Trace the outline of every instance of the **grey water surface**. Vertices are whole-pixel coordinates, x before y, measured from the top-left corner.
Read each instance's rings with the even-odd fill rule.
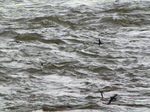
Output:
[[[150,0],[0,0],[0,112],[84,112],[150,112]],[[108,105],[109,99],[115,94],[117,94],[117,100]],[[101,97],[100,91],[104,91],[104,98]],[[99,45],[99,38],[103,44]]]

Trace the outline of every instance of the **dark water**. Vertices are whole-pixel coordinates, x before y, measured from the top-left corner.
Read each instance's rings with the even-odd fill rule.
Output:
[[[150,112],[150,0],[123,0],[119,1],[111,0],[33,0],[0,0],[0,112],[45,112],[52,111],[75,112]],[[109,98],[115,94],[118,94],[117,100],[108,105]],[[104,91],[104,99],[101,98],[100,91]],[[98,45],[99,37],[104,44]]]

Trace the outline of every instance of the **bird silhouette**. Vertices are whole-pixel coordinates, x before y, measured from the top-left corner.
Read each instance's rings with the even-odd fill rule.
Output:
[[[103,44],[99,38],[99,44],[98,42],[99,45]]]
[[[104,92],[103,91],[99,91],[101,94],[102,100],[104,98],[103,95]]]
[[[74,108],[68,104],[70,103],[67,103],[66,107],[70,109]]]
[[[110,99],[108,103],[109,104],[111,104],[112,101],[116,100],[117,94],[113,95],[115,96],[110,97]]]

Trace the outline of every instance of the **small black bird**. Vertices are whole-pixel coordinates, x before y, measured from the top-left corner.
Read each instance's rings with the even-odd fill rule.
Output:
[[[21,41],[15,40],[14,41],[14,42],[19,43],[21,43]]]
[[[110,97],[110,99],[108,103],[109,104],[111,104],[112,101],[116,100],[117,94],[113,95],[115,96]]]
[[[69,105],[67,105],[67,108],[71,109],[73,108]]]
[[[104,92],[103,91],[99,91],[101,94],[102,100],[104,98],[103,95]]]
[[[67,103],[67,106],[66,107],[70,109],[74,108]]]
[[[98,42],[99,45],[103,44],[99,38],[99,44]]]

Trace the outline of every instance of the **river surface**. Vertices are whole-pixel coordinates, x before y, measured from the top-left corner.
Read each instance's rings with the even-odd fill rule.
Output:
[[[0,112],[82,112],[150,112],[150,0],[0,0]],[[108,104],[110,97],[117,93],[117,99]],[[100,91],[104,92],[104,98],[102,98]],[[99,38],[103,44],[99,44]]]

